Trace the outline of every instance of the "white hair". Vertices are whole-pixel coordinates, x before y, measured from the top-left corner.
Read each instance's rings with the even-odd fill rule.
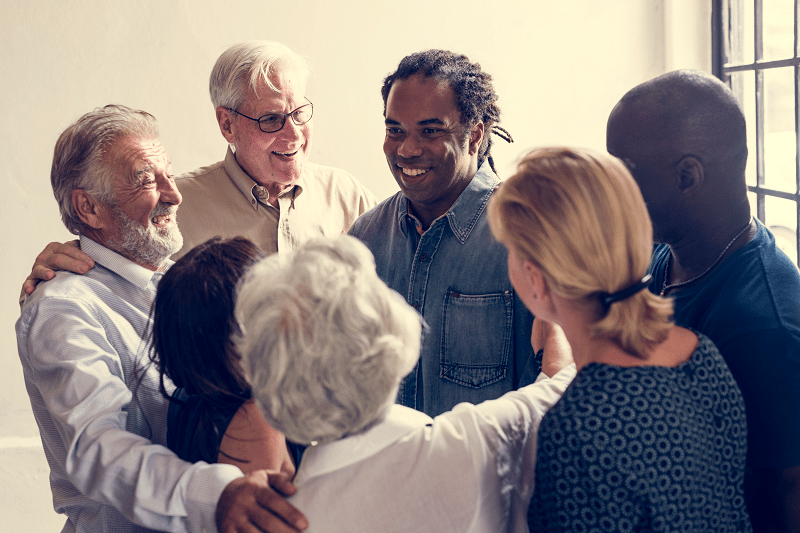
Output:
[[[85,227],[72,203],[72,192],[77,189],[83,189],[103,205],[111,205],[114,199],[114,192],[112,184],[115,171],[113,156],[118,141],[127,138],[158,138],[158,126],[155,118],[147,112],[133,109],[120,105],[108,105],[85,114],[67,128],[60,136],[56,143],[51,170],[51,183],[63,222],[69,231],[74,234],[79,234]]]
[[[306,85],[310,72],[307,60],[281,43],[266,41],[253,41],[233,45],[221,54],[213,67],[209,83],[210,98],[215,108],[220,106],[236,110],[245,102],[249,90],[256,92],[259,80],[263,80],[269,88],[276,92],[281,92],[271,79],[279,72],[291,72],[297,75],[302,86]]]
[[[413,369],[419,356],[421,328],[420,317],[399,294],[387,287],[377,276],[373,256],[362,243],[353,237],[342,235],[335,239],[321,238],[310,241],[291,255],[272,255],[252,267],[243,279],[237,298],[236,315],[242,331],[236,340],[245,373],[252,387],[253,395],[266,420],[290,440],[302,444],[330,442],[365,430],[378,420],[395,399],[400,381]]]

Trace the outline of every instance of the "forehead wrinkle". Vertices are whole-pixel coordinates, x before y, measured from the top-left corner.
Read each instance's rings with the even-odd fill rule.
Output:
[[[278,72],[275,78],[270,75],[270,83],[274,84],[274,89],[271,87],[261,78],[257,85],[251,87],[252,91],[239,106],[239,108],[246,107],[248,103],[252,105],[254,112],[259,118],[263,116],[283,112],[272,109],[262,110],[268,103],[270,107],[277,105],[282,106],[292,98],[296,98],[298,102],[306,100],[305,96],[306,86],[301,83],[295,83],[295,79],[292,72]],[[289,110],[290,112],[311,102],[304,102]],[[264,101],[269,99],[269,103]],[[262,93],[258,92],[263,89]]]
[[[158,140],[154,138],[143,140],[152,143],[147,146],[143,147],[139,144],[142,140],[140,139],[135,139],[126,144],[124,148],[117,153],[116,160],[117,168],[123,172],[129,182],[135,184],[141,181],[143,176],[157,173],[157,166],[159,161],[164,161],[165,168],[172,164],[162,145],[154,145]]]
[[[134,174],[137,178],[145,174],[154,173],[154,168],[152,164],[147,164],[147,165],[135,171]]]

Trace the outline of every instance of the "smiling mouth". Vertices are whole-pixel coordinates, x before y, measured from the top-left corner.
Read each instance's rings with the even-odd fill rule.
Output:
[[[272,153],[279,156],[284,157],[292,157],[297,154],[299,150],[296,150],[292,152],[281,152],[273,151]]]
[[[404,175],[415,177],[423,174],[430,170],[429,168],[423,169],[406,168],[398,165]]]
[[[173,220],[173,214],[169,213],[162,215],[156,216],[151,218],[151,224],[158,226],[165,225],[171,223]]]

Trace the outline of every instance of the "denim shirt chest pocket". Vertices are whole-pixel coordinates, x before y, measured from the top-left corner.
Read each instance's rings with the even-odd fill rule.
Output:
[[[451,288],[446,292],[443,303],[440,360],[440,378],[471,388],[481,388],[506,378],[509,356],[512,344],[514,300],[512,291],[477,295],[470,295],[459,293]]]

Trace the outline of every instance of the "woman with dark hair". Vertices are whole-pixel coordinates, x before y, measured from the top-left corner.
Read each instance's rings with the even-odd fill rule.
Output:
[[[265,421],[251,399],[251,390],[241,371],[239,354],[230,338],[240,330],[233,315],[239,279],[253,263],[264,257],[264,253],[252,242],[243,238],[224,240],[214,238],[194,248],[171,267],[160,282],[153,307],[154,323],[151,338],[151,359],[157,366],[161,375],[161,392],[170,399],[167,440],[169,448],[184,460],[226,463],[236,465],[245,473],[258,469],[281,470],[290,475],[294,474],[297,449],[294,445],[287,446],[284,436]],[[165,375],[178,387],[170,396],[166,390],[164,380]]]

